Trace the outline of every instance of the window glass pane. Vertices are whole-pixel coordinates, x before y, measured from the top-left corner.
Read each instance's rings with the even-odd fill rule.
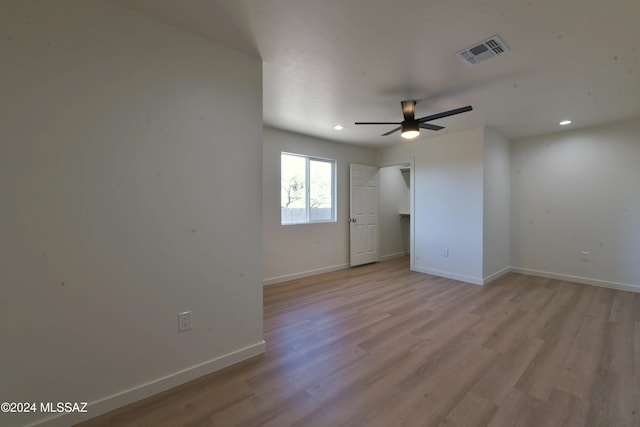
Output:
[[[333,186],[333,171],[332,162],[315,160],[310,160],[309,189],[309,217],[310,221],[331,221],[333,218],[333,196],[332,192]]]
[[[335,160],[321,159],[295,154],[281,153],[281,224],[300,224],[314,222],[336,222],[335,191]]]
[[[281,223],[284,224],[302,222],[307,222],[307,216],[306,208],[307,204],[306,197],[307,193],[305,184],[306,178],[306,158],[304,157],[286,154],[281,154]]]

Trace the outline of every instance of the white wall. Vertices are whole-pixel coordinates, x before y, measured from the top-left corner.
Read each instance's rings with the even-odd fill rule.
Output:
[[[636,120],[581,130],[570,131],[516,141],[512,142],[511,243],[513,266],[529,273],[551,275],[584,282],[640,291],[640,157],[640,121]],[[589,262],[582,261],[581,251],[590,251]]]
[[[408,172],[402,173],[398,165],[379,168],[379,210],[380,252],[382,260],[404,255],[409,253],[409,232],[410,218],[406,216],[400,216],[399,212],[410,212],[410,199],[409,195],[410,177]]]
[[[393,164],[415,156],[414,208],[415,212],[415,245],[414,266],[415,270],[474,283],[483,283],[482,239],[483,235],[483,150],[484,128],[476,128],[470,130],[436,136],[379,150],[377,154],[378,164]],[[448,249],[449,257],[443,256],[443,249]]]
[[[263,198],[264,284],[271,284],[319,273],[347,267],[349,262],[349,166],[351,162],[365,164],[375,164],[375,155],[373,150],[328,141],[266,127],[264,131]],[[280,155],[282,151],[333,159],[337,161],[337,222],[312,224],[280,225]]]
[[[483,203],[483,275],[485,283],[508,271],[510,266],[510,239],[509,234],[510,212],[510,143],[505,137],[489,128],[485,128],[484,137],[484,180]]]
[[[261,61],[140,16],[105,1],[4,1],[0,18],[2,54],[2,96],[0,100],[0,267],[2,286],[0,297],[0,333],[1,339],[0,400],[25,402],[104,401],[91,408],[87,417],[262,351],[262,162]],[[16,426],[48,416],[44,414],[0,414],[0,426]],[[178,335],[177,312],[193,310],[193,330]],[[48,425],[69,425],[79,418],[67,418]]]

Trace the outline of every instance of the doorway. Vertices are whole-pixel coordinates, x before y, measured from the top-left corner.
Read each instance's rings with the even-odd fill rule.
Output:
[[[381,166],[379,170],[379,212],[380,234],[380,253],[382,261],[405,256],[410,256],[410,266],[413,267],[413,260],[414,250],[412,230],[414,229],[414,221],[413,190],[414,174],[413,159],[405,161]]]

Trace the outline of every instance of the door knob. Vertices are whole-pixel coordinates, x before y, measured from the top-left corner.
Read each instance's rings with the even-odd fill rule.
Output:
[[[357,222],[357,218],[350,218],[350,222],[354,222],[353,223]]]

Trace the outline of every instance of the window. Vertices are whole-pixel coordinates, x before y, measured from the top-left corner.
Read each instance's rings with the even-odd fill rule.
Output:
[[[292,224],[322,222],[336,222],[335,195],[335,175],[336,161],[288,153],[281,153],[281,224]]]

